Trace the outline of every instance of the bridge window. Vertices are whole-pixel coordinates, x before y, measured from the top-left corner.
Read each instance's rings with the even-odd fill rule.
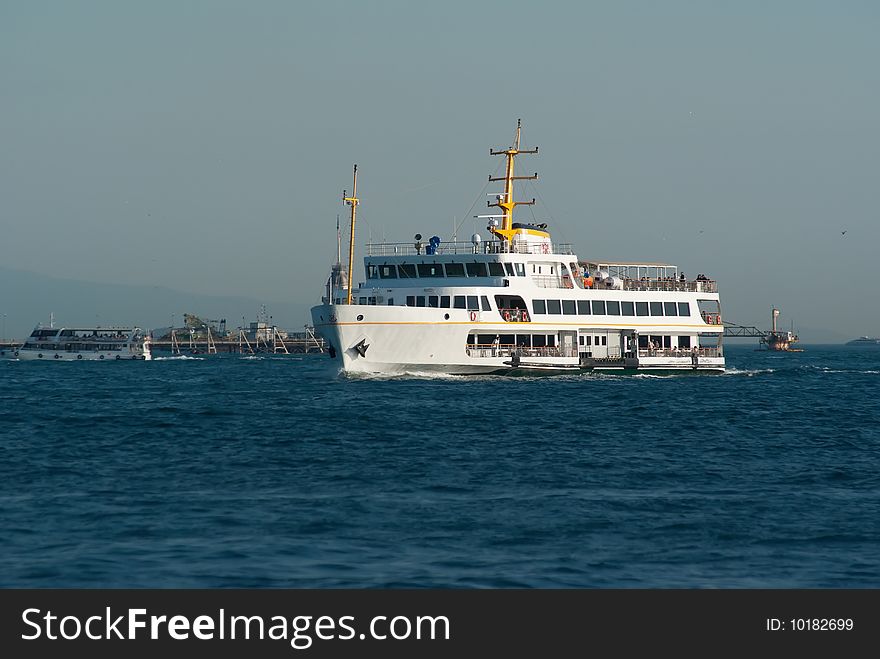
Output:
[[[464,277],[465,273],[464,264],[460,263],[448,263],[445,265],[446,275],[448,277]]]
[[[487,277],[488,275],[487,271],[486,264],[482,262],[470,262],[466,264],[467,277]]]
[[[517,276],[522,276],[522,277],[526,276],[525,265],[526,264],[520,263],[515,263],[514,265],[516,272]]]
[[[534,299],[533,304],[534,314],[546,314],[546,304],[545,300],[541,299],[542,300]]]
[[[479,310],[480,308],[478,302],[478,297],[469,295],[467,298],[467,308],[470,310]]]
[[[439,297],[435,295],[429,295],[428,298],[428,307],[435,308],[439,308]]]
[[[561,307],[560,300],[547,300],[547,308],[548,314],[552,314],[559,315],[561,314]]]
[[[592,300],[592,311],[593,315],[606,315],[605,304],[605,300]]]
[[[504,262],[504,266],[506,273],[510,276],[515,276],[514,268],[512,263],[508,262]]]
[[[450,308],[450,296],[446,295],[444,296],[440,296],[440,308]]]
[[[620,301],[607,301],[607,314],[611,315],[620,316]]]
[[[425,296],[417,296],[416,299],[416,307],[425,307],[426,305],[426,300]]]
[[[661,302],[650,302],[650,316],[663,316],[663,306]]]
[[[463,309],[467,308],[466,305],[466,300],[465,296],[458,295],[454,296],[453,307],[459,309]]]
[[[481,296],[481,300],[482,310],[485,311],[490,311],[491,309],[490,303],[487,296]]]
[[[678,316],[690,316],[689,302],[678,302]]]
[[[368,264],[367,269],[367,279],[375,279],[379,278],[378,267],[372,264]]]
[[[488,262],[489,275],[495,277],[502,277],[506,274],[503,266],[500,262],[494,261]]]
[[[627,316],[634,316],[635,314],[634,307],[634,303],[630,301],[621,301],[621,307],[622,315]]]
[[[636,302],[636,316],[648,316],[648,302]]]
[[[591,308],[589,300],[578,300],[577,303],[578,315],[591,315]]]
[[[434,263],[419,263],[417,267],[419,277],[429,278],[436,277],[442,277],[444,276],[442,264]]]
[[[562,300],[563,314],[568,315],[576,315],[576,300]]]
[[[398,267],[400,278],[416,278],[416,271],[415,264],[399,264]]]
[[[397,273],[396,266],[392,265],[378,265],[379,275],[381,279],[397,279]]]
[[[666,316],[677,316],[677,304],[674,302],[664,302],[664,311]]]

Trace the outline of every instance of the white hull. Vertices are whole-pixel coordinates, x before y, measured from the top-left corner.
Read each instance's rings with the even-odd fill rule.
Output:
[[[556,349],[538,348],[524,349],[468,345],[468,334],[474,331],[503,334],[560,330],[574,332],[580,323],[565,324],[532,322],[512,323],[496,321],[497,313],[449,309],[359,305],[334,305],[324,304],[311,308],[313,325],[332,348],[331,354],[344,371],[352,373],[371,373],[392,375],[410,373],[475,374],[511,373],[524,371],[568,373],[586,370],[612,371],[724,371],[724,357],[700,356],[696,365],[690,354],[659,356],[632,356],[628,359],[618,354],[616,359],[582,360],[576,346],[560,346]],[[649,332],[651,326],[634,326]],[[620,326],[620,330],[625,331],[633,326]]]

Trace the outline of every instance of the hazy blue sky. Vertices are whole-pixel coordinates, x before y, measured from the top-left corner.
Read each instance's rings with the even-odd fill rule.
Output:
[[[0,2],[0,265],[58,277],[166,286],[189,292],[311,303],[319,298],[335,248],[335,220],[355,162],[361,167],[359,239],[410,240],[416,231],[449,239],[454,221],[466,218],[498,162],[487,149],[510,144],[517,117],[524,121],[524,142],[541,150],[520,166],[541,174],[534,217],[549,223],[557,240],[574,243],[580,257],[666,261],[719,278],[726,319],[767,327],[772,304],[808,339],[880,334],[880,299],[876,287],[880,158],[880,3],[866,1],[606,2],[372,2],[166,1]],[[465,237],[482,226],[467,218],[459,234]],[[17,302],[13,291],[0,304],[13,315]]]

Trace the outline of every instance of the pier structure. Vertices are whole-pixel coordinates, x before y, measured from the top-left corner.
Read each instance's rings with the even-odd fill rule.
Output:
[[[786,331],[778,329],[777,321],[780,314],[779,309],[774,307],[771,314],[771,330],[762,330],[753,326],[743,326],[728,321],[724,321],[724,338],[736,338],[751,337],[759,339],[759,345],[768,350],[787,352],[801,352],[801,350],[792,346],[800,339],[793,329]]]
[[[323,353],[326,349],[323,338],[316,335],[312,326],[305,325],[303,332],[287,332],[275,326],[264,327],[255,335],[244,328],[240,328],[235,332],[231,332],[222,337],[215,337],[210,330],[198,334],[186,331],[182,338],[175,328],[161,338],[154,338],[151,343],[153,350],[167,351],[174,355],[181,354],[244,354],[248,355],[259,354],[275,354],[282,355]]]

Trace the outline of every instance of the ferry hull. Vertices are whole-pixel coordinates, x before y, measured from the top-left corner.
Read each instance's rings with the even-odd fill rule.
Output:
[[[420,308],[364,305],[334,305],[322,304],[311,309],[313,327],[327,342],[329,355],[348,373],[403,374],[435,373],[442,374],[474,374],[567,373],[589,371],[630,372],[723,372],[724,357],[700,357],[696,364],[690,356],[595,360],[582,360],[576,348],[553,350],[559,354],[549,355],[546,349],[506,349],[485,345],[468,345],[468,334],[475,331],[485,334],[512,334],[541,330],[553,331],[553,324],[499,322],[495,312],[473,312],[461,309]]]

